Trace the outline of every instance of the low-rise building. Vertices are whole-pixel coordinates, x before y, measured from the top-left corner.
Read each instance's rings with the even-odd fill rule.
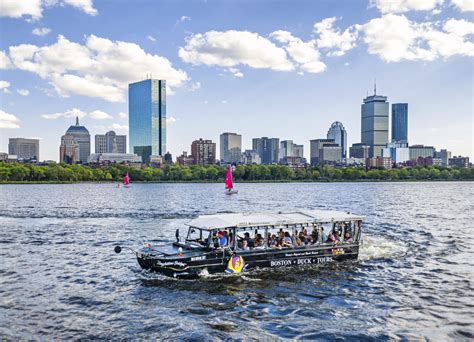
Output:
[[[142,157],[136,154],[116,153],[95,153],[90,155],[89,159],[89,163],[106,164],[111,164],[115,163],[122,164],[142,163]]]
[[[177,157],[177,163],[182,166],[190,166],[194,164],[194,160],[193,156],[189,155],[188,154],[186,151],[183,151],[182,155]]]
[[[110,131],[105,134],[101,135],[99,134],[95,135],[95,153],[122,153],[122,154],[126,153],[126,146],[127,144],[126,139],[126,135],[117,135],[114,131]]]
[[[367,158],[366,161],[366,167],[369,168],[376,168],[391,169],[392,167],[393,162],[391,158],[389,157],[376,157],[374,158]]]
[[[168,153],[165,153],[164,158],[164,163],[167,164],[173,164],[172,154],[170,152],[166,152]]]
[[[449,158],[449,166],[461,167],[465,168],[469,167],[469,157],[455,156],[453,158]]]
[[[410,160],[416,159],[414,160],[417,160],[419,156],[420,157],[434,157],[435,148],[433,146],[417,145],[413,145],[409,147],[409,156]]]
[[[192,142],[191,149],[191,155],[193,156],[195,164],[202,165],[212,165],[216,164],[216,143],[213,143],[212,140],[205,140],[201,138]]]
[[[354,158],[363,159],[365,162],[365,159],[369,158],[370,148],[370,146],[366,144],[362,143],[353,143],[349,150],[350,158]]]
[[[389,157],[397,164],[402,164],[410,160],[410,155],[409,151],[408,144],[403,142],[390,142],[392,143],[387,143],[387,147],[383,148],[382,151],[382,156],[385,157]]]
[[[261,164],[261,158],[257,151],[253,150],[245,150],[242,154],[241,159],[241,163],[244,164],[248,165],[255,164]]]
[[[9,151],[9,155],[16,155],[19,160],[32,160],[39,161],[39,139],[15,138],[10,138],[8,146]]]
[[[447,149],[442,149],[439,151],[435,151],[434,156],[436,158],[438,158],[442,160],[442,165],[444,166],[448,166],[449,160],[451,157],[451,152],[446,150]]]

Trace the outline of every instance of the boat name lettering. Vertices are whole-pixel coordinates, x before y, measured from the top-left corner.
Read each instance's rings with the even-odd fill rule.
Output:
[[[187,265],[185,264],[180,262],[174,261],[176,262],[157,262],[158,266],[178,266],[183,267]]]
[[[278,267],[294,265],[316,264],[323,263],[332,262],[333,258],[330,256],[326,256],[324,257],[320,257],[292,259],[274,260],[270,261],[270,267]]]
[[[198,256],[196,257],[191,257],[191,261],[195,261],[204,260],[206,259],[206,256]]]
[[[285,257],[302,256],[319,254],[319,252],[317,251],[307,251],[305,252],[299,252],[289,253],[285,253]]]

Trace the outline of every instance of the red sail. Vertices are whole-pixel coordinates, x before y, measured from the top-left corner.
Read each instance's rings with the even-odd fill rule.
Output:
[[[124,185],[129,185],[129,178],[128,171],[125,176],[123,181]]]
[[[225,188],[227,189],[231,189],[233,188],[232,175],[231,167],[228,167],[227,173],[225,181]]]

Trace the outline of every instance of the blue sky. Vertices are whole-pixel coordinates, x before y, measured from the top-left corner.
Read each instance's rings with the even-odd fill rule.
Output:
[[[440,0],[252,1],[170,1],[26,0],[22,1],[2,0],[0,10],[0,151],[7,151],[9,137],[40,137],[40,159],[58,160],[60,138],[78,114],[92,136],[112,129],[121,134],[127,134],[127,83],[145,78],[146,74],[166,79],[171,93],[167,99],[168,123],[168,148],[175,157],[189,148],[192,140],[202,137],[218,142],[220,133],[228,131],[243,134],[243,148],[251,148],[251,138],[265,136],[292,140],[305,145],[305,155],[309,157],[309,139],[324,138],[332,121],[341,121],[347,129],[349,144],[360,141],[360,105],[367,92],[373,93],[373,79],[377,78],[377,92],[387,96],[390,103],[409,102],[409,140],[411,144],[424,144],[447,149],[454,153],[473,157],[473,68],[474,44],[473,3],[469,0]]]

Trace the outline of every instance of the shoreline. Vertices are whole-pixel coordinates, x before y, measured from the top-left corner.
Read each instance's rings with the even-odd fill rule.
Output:
[[[235,184],[244,184],[267,183],[271,184],[286,183],[405,183],[420,182],[427,183],[434,182],[432,183],[441,182],[473,182],[474,180],[466,179],[414,179],[392,180],[359,179],[361,180],[264,180],[242,181],[234,181]],[[0,181],[0,185],[24,185],[41,184],[45,185],[52,184],[50,185],[69,184],[122,184],[122,181],[12,181],[4,182]],[[148,184],[146,183],[155,184],[223,184],[224,180],[217,181],[211,180],[207,181],[203,180],[194,180],[190,181],[135,181],[130,184]]]

